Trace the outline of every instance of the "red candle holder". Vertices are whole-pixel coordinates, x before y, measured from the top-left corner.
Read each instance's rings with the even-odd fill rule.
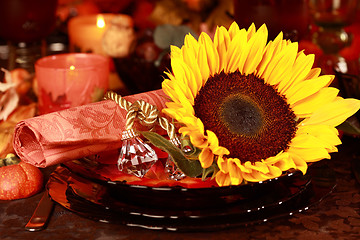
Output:
[[[39,114],[44,114],[90,103],[102,99],[103,95],[107,91],[109,80],[109,58],[97,54],[75,53],[70,53],[68,54],[61,54],[49,56],[39,59],[35,64],[36,79],[38,87],[38,102]]]

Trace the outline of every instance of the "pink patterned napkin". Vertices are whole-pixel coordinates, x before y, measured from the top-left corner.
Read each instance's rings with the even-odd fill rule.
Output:
[[[87,156],[104,151],[112,150],[122,147],[121,134],[125,127],[126,115],[127,112],[111,100],[103,101],[47,114],[24,120],[18,123],[15,129],[14,138],[14,148],[19,157],[24,161],[38,167],[44,167]],[[160,110],[165,107],[167,97],[162,90],[148,92],[125,97],[128,101],[132,102],[141,99],[155,106]],[[145,129],[139,123],[135,126],[137,130]]]

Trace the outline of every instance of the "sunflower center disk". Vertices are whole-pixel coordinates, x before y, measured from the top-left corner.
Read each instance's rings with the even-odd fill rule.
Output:
[[[224,100],[223,104],[220,108],[221,114],[220,113],[221,119],[226,127],[232,132],[240,135],[249,136],[256,136],[260,131],[263,124],[263,117],[261,113],[261,109],[253,102],[245,96],[239,95],[230,96]]]
[[[228,74],[222,72],[208,79],[206,83],[201,89],[195,99],[194,110],[197,117],[201,119],[204,124],[206,130],[211,130],[216,134],[219,140],[219,145],[227,148],[230,152],[229,157],[234,157],[238,158],[243,162],[248,161],[255,162],[275,155],[281,151],[287,149],[291,140],[295,136],[296,128],[295,115],[287,103],[285,98],[278,93],[272,86],[265,84],[263,80],[253,75],[244,76],[239,72]]]

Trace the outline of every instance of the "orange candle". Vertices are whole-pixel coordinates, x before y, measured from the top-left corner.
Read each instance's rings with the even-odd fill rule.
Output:
[[[71,19],[68,24],[68,29],[70,44],[70,51],[73,52],[94,53],[98,54],[105,55],[102,48],[102,38],[110,23],[115,14],[98,14],[94,15],[90,15],[78,16]]]

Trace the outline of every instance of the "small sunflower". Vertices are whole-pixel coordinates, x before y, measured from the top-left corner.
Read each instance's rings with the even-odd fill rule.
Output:
[[[216,163],[219,169],[215,175],[218,186],[237,185],[245,181],[256,182],[278,177],[285,171],[293,169],[306,173],[308,163],[330,158],[329,153],[337,151],[336,145],[341,144],[336,127],[360,108],[360,101],[355,99],[344,99],[338,96],[339,90],[329,86],[334,77],[330,75],[320,75],[321,69],[312,67],[314,60],[314,55],[307,55],[302,51],[298,52],[298,43],[284,40],[281,32],[273,41],[267,41],[268,33],[266,25],[262,25],[257,31],[253,23],[248,29],[240,29],[235,22],[228,29],[218,26],[213,42],[207,34],[202,33],[197,40],[190,35],[185,36],[183,48],[171,47],[171,61],[172,73],[167,73],[167,77],[162,84],[163,90],[172,100],[163,111],[184,125],[178,131],[190,137],[192,144],[201,150],[199,160],[203,168],[207,168]]]

